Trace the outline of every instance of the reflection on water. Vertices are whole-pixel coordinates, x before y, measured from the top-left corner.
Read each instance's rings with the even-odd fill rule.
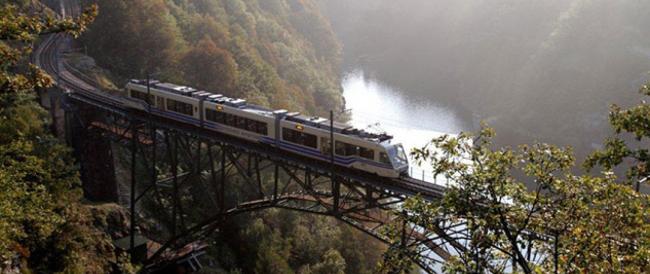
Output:
[[[342,83],[347,107],[351,112],[351,124],[355,127],[372,131],[384,131],[394,136],[394,142],[402,143],[406,151],[426,145],[431,139],[444,134],[456,134],[463,130],[462,121],[451,111],[428,100],[414,101],[406,99],[399,90],[382,84],[374,80],[365,78],[362,71],[357,70],[347,74],[344,78]],[[411,175],[416,178],[423,178],[423,171],[426,181],[433,181],[431,173],[431,167],[426,164],[416,168],[414,162],[411,158]]]

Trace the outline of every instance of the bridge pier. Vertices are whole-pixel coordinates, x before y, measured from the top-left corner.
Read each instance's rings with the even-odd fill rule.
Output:
[[[85,198],[92,201],[103,202],[118,202],[118,187],[116,179],[116,174],[112,142],[104,136],[104,131],[91,126],[93,121],[100,121],[104,118],[99,114],[86,106],[80,105],[74,105],[66,109],[64,117],[65,138],[73,149],[73,153],[79,162],[81,179]]]
[[[51,120],[50,129],[53,135],[62,140],[65,140],[65,112],[63,104],[64,98],[63,94],[60,89],[54,87],[49,88],[44,88],[38,89],[37,95],[39,104],[45,109],[49,112],[49,116]]]
[[[92,201],[118,202],[117,186],[115,178],[115,169],[111,142],[102,136],[102,131],[98,131],[87,126],[93,121],[103,119],[91,107],[83,105],[73,105],[68,102],[68,96],[58,87],[38,89],[37,93],[39,104],[48,111],[51,121],[50,129],[53,135],[61,140],[65,140],[67,144],[73,148],[73,154],[79,162],[84,197]]]

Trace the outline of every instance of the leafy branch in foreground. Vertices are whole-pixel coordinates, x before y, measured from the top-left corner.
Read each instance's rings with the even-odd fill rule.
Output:
[[[571,149],[545,144],[521,146],[517,149],[495,148],[492,142],[494,131],[484,126],[476,136],[464,133],[456,137],[443,136],[433,140],[429,145],[413,151],[413,155],[418,161],[427,160],[431,162],[436,174],[446,177],[450,183],[445,197],[440,202],[430,203],[415,197],[404,204],[409,221],[429,231],[434,231],[440,220],[457,223],[465,228],[461,236],[448,240],[446,244],[456,256],[444,266],[446,273],[553,273],[638,273],[650,271],[650,200],[648,195],[638,193],[628,185],[619,183],[613,173],[608,172],[595,176],[573,174],[574,158]]]
[[[641,181],[646,181],[650,174],[650,153],[647,147],[647,141],[650,136],[650,107],[644,99],[640,105],[627,109],[623,109],[616,105],[612,105],[609,116],[611,124],[617,135],[606,140],[604,149],[595,152],[587,158],[584,166],[589,170],[599,166],[606,170],[611,170],[620,165],[630,165],[626,173],[627,179],[627,183],[632,185]],[[627,144],[622,133],[627,133],[632,135],[637,142],[634,144]],[[645,85],[640,89],[640,93],[646,96],[650,96],[650,86]]]
[[[42,34],[64,32],[76,35],[82,31],[96,13],[94,6],[77,19],[56,19],[43,11],[27,13],[27,9],[0,0],[0,272],[50,273],[54,272],[69,273],[100,273],[112,270],[121,271],[129,265],[116,259],[110,239],[107,234],[93,226],[94,220],[90,210],[80,203],[82,196],[79,176],[70,149],[49,133],[47,127],[47,113],[35,102],[34,88],[51,86],[50,76],[29,62],[28,55],[33,51],[32,45]]]

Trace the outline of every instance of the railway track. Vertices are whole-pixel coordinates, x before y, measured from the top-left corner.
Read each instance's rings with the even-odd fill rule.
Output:
[[[69,71],[69,67],[65,66],[62,57],[64,50],[68,49],[72,38],[68,35],[60,33],[46,35],[43,40],[34,52],[33,58],[33,62],[42,69],[46,71],[54,80],[54,85],[64,90],[78,90],[90,92],[91,91],[100,91],[86,81],[79,78]],[[74,5],[66,4],[70,1],[63,0],[61,2],[59,14],[60,17],[71,16],[77,16],[80,12],[79,8]]]
[[[410,177],[394,178],[388,178],[352,169],[334,166],[300,155],[296,155],[243,140],[227,135],[210,131],[191,125],[155,117],[156,126],[192,132],[201,137],[228,143],[230,145],[254,152],[276,160],[280,159],[289,164],[325,174],[336,173],[353,180],[385,189],[405,197],[419,195],[424,199],[432,201],[441,199],[446,191],[444,187]],[[65,34],[53,34],[44,37],[42,42],[34,52],[33,62],[52,76],[55,85],[66,93],[69,99],[102,109],[111,113],[117,113],[124,117],[143,121],[152,122],[152,117],[145,112],[135,112],[124,107],[119,96],[103,92],[99,86],[91,79],[65,62],[63,53],[71,48],[72,38]],[[377,232],[369,225],[373,222],[382,223],[391,221],[386,216],[370,216],[354,215],[344,221],[368,233]],[[413,227],[411,236],[444,260],[453,255],[448,252],[444,246],[428,239],[418,230]],[[67,0],[61,0],[61,15],[78,15],[80,11],[78,5]],[[275,205],[266,200],[245,202],[237,207],[261,207]],[[283,198],[290,200],[311,202],[313,198],[302,194],[294,194]],[[434,232],[453,246],[458,245],[444,230]],[[374,237],[381,236],[375,233]]]
[[[58,33],[47,36],[35,51],[33,59],[34,63],[40,67],[53,77],[55,85],[66,92],[70,98],[113,112],[135,115],[125,108],[118,96],[103,92],[90,81],[88,77],[79,77],[80,72],[65,64],[62,56],[63,51],[70,48],[72,38],[66,34]],[[339,170],[339,171],[367,182],[373,180],[385,187],[408,196],[419,195],[428,200],[436,200],[441,198],[445,191],[444,187],[410,177],[392,178],[384,178],[374,175],[364,175],[352,170]],[[60,14],[76,16],[80,11],[78,6],[68,4],[69,1],[63,0],[61,6]],[[275,155],[297,161],[310,161],[301,157],[289,157],[281,155]],[[171,123],[182,129],[195,130],[179,124],[174,121]],[[205,132],[206,136],[214,137],[214,132]],[[240,143],[250,149],[256,147],[253,145]],[[171,121],[163,121],[167,126]],[[268,152],[267,147],[260,150]],[[149,119],[145,114],[143,118]],[[328,169],[321,166],[322,170]],[[226,137],[226,139],[235,139]]]

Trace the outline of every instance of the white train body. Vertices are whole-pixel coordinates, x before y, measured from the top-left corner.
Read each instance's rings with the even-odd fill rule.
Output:
[[[298,154],[327,162],[331,162],[330,139],[330,121],[324,118],[303,116],[298,113],[289,113],[285,110],[271,110],[251,104],[247,104],[245,100],[233,98],[198,90],[188,87],[155,81],[151,81],[148,90],[146,81],[132,80],[125,86],[129,97],[136,100],[127,100],[126,104],[130,107],[145,111],[149,111],[153,114],[244,139],[277,147],[288,152]],[[387,177],[397,177],[408,171],[408,161],[401,144],[391,144],[392,137],[384,134],[373,134],[336,123],[333,130],[335,145],[335,153],[334,160],[336,164]]]

